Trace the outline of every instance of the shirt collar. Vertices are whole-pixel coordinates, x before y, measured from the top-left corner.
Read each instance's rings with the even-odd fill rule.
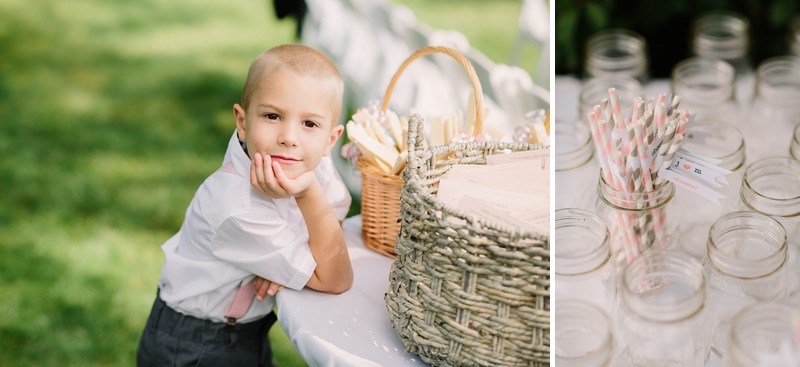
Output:
[[[229,142],[229,143],[223,163],[223,165],[228,163],[232,164],[236,172],[248,182],[250,179],[250,166],[252,161],[245,152],[240,143],[236,132],[235,130]],[[276,199],[267,197],[250,186],[251,195],[255,195],[266,199],[273,202],[282,218],[287,218],[289,205],[293,198],[280,198]]]
[[[233,164],[234,168],[239,175],[249,179],[251,159],[247,156],[240,144],[236,131],[235,130],[229,142],[229,143],[223,164],[229,163]]]

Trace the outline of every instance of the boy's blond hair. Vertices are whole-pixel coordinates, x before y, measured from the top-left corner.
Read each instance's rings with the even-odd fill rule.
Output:
[[[341,112],[344,85],[342,77],[337,68],[325,54],[311,47],[295,44],[288,44],[275,47],[261,54],[251,63],[241,97],[242,107],[247,111],[251,99],[261,80],[273,72],[285,68],[299,74],[308,75],[320,79],[320,87],[330,87],[333,98],[333,118],[332,123],[335,125]]]

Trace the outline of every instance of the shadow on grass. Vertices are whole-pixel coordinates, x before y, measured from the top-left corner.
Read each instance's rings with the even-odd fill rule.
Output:
[[[111,295],[119,290],[111,281],[98,276],[90,276],[77,279],[70,277],[68,266],[48,256],[37,253],[35,244],[26,243],[0,246],[0,277],[3,281],[3,316],[0,320],[0,350],[3,350],[0,365],[16,366],[39,365],[77,365],[90,361],[103,365],[129,365],[131,348],[135,344],[139,331],[132,328],[122,315],[114,311]],[[65,277],[78,284],[64,284]],[[61,287],[53,287],[59,283]]]

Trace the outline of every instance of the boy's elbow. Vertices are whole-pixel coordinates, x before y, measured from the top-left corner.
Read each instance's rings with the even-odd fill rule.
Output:
[[[332,283],[330,288],[327,293],[335,294],[339,294],[343,293],[347,291],[352,287],[353,281],[353,277],[352,272],[347,275],[342,277],[341,279],[337,279],[337,281]]]
[[[338,285],[330,289],[325,293],[336,294],[340,294],[345,292],[349,290],[352,286],[352,280],[351,282],[344,284]]]
[[[323,280],[316,276],[316,274],[310,279],[307,285],[308,287],[321,292],[332,294],[340,294],[346,292],[352,287],[353,281],[352,273],[340,277],[337,279],[331,279]]]

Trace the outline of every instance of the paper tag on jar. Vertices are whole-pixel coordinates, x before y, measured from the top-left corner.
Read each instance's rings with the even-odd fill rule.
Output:
[[[721,204],[722,200],[726,199],[725,195],[714,189],[710,188],[702,183],[695,180],[689,177],[684,176],[678,173],[674,170],[661,168],[658,172],[659,177],[661,177],[695,193],[717,205]]]
[[[675,155],[672,164],[668,169],[676,170],[685,176],[700,180],[715,187],[720,187],[728,185],[727,176],[734,172],[718,166],[719,160],[703,157],[681,149]]]
[[[680,154],[692,157],[696,160],[707,162],[714,166],[718,166],[723,160],[697,154],[689,151],[685,149],[679,149],[675,154]],[[721,170],[728,171],[727,169],[720,167]]]

